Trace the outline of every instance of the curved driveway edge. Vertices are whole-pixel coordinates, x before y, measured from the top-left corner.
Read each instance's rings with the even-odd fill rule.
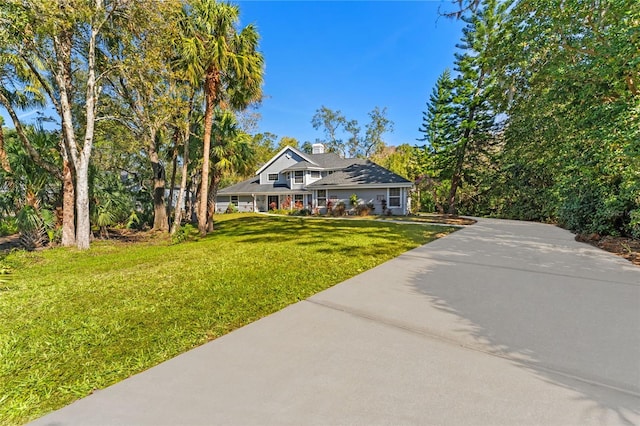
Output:
[[[573,234],[553,226],[526,222],[480,219],[478,223],[414,250],[292,306],[34,421],[33,425],[134,424],[138,425],[211,424],[263,425],[338,424],[547,424],[570,425],[599,424],[640,424],[640,268],[616,256],[573,240]]]

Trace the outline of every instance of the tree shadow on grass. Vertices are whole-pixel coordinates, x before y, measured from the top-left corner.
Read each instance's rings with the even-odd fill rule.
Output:
[[[251,216],[224,221],[216,224],[216,231],[206,238],[224,237],[246,237],[237,240],[241,242],[273,241],[294,240],[296,244],[312,246],[318,241],[325,241],[330,240],[338,244],[352,234],[380,240],[397,240],[399,233],[401,238],[414,244],[423,244],[425,240],[421,233],[416,231],[416,226],[423,232],[429,228],[421,225],[413,225],[380,223],[373,221],[338,221],[332,220],[272,217],[268,218]],[[448,232],[448,228],[437,228],[437,232]],[[436,229],[430,232],[436,233]]]

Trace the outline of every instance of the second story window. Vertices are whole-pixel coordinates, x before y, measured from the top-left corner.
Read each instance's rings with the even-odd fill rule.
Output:
[[[272,182],[277,181],[279,177],[278,173],[271,173],[269,174],[268,175],[268,181]]]
[[[302,184],[303,182],[304,172],[302,171],[295,171],[294,174],[294,183],[297,184]]]
[[[311,171],[310,174],[311,178],[320,178],[321,174],[320,176],[320,171]]]

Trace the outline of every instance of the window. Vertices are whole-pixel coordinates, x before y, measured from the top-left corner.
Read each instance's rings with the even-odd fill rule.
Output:
[[[268,174],[268,181],[272,181],[270,182],[277,181],[279,178],[279,174],[277,173],[270,174],[272,173]]]
[[[320,178],[320,171],[311,171],[310,174],[311,178]]]
[[[326,190],[317,190],[317,203],[318,207],[326,207],[326,201],[327,195]]]
[[[400,207],[401,205],[401,193],[400,188],[390,188],[389,191],[389,201],[388,206],[391,207]]]
[[[302,171],[295,171],[294,174],[294,183],[297,184],[302,184],[303,182],[304,172]]]
[[[234,195],[230,196],[230,203],[235,205],[237,207],[239,203],[238,197],[237,195]]]

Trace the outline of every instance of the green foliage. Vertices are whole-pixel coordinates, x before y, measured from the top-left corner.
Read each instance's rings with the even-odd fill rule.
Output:
[[[42,247],[48,242],[52,242],[55,236],[55,215],[49,210],[41,209],[36,202],[35,205],[25,205],[18,213],[16,217],[16,224],[20,234],[20,241],[22,246],[28,250],[32,250]]]
[[[275,209],[271,209],[269,212],[269,213],[279,215],[288,215],[293,213],[293,211],[289,209],[277,208]]]
[[[351,195],[349,199],[350,203],[351,206],[354,207],[358,204],[358,199],[359,201],[357,194],[355,194],[355,193]]]
[[[294,210],[290,212],[290,215],[295,216],[308,216],[312,215],[312,214],[311,210],[307,209],[302,209],[298,210]]]
[[[12,272],[0,299],[0,396],[0,424],[21,424],[149,368],[186,351],[303,299],[431,240],[439,233],[452,230],[447,228],[371,221],[338,221],[239,214],[216,216],[216,233],[193,243],[170,245],[166,240],[126,245],[110,241],[95,242],[89,251],[58,249],[30,253],[13,252],[3,262]]]
[[[117,225],[128,228],[136,225],[140,223],[140,219],[139,214],[144,214],[141,212],[136,212],[136,200],[131,187],[128,187],[118,175],[114,173],[101,173],[94,169],[91,181],[91,220],[93,225],[103,229]]]
[[[368,115],[371,121],[365,125],[365,136],[360,135],[361,128],[356,120],[347,120],[340,110],[335,111],[323,105],[317,110],[312,118],[311,123],[314,129],[323,131],[325,137],[323,143],[328,152],[334,152],[342,156],[353,158],[359,157],[368,158],[380,153],[384,149],[385,145],[383,138],[384,133],[393,132],[393,122],[386,117],[387,109],[376,106]]]
[[[463,31],[461,53],[456,56],[456,76],[446,71],[440,76],[427,105],[421,129],[425,145],[414,149],[415,169],[420,177],[416,195],[423,209],[450,209],[455,202],[460,213],[560,223],[574,232],[632,236],[639,236],[640,182],[640,91],[637,83],[640,72],[640,33],[634,30],[640,23],[640,3],[629,0],[605,2],[570,2],[539,0],[512,3],[483,0],[462,19],[468,24]],[[449,196],[442,196],[448,186]]]
[[[5,236],[12,235],[18,233],[18,229],[16,221],[16,218],[12,216],[4,217],[0,221],[0,237]]]
[[[198,229],[188,223],[187,224],[180,226],[177,231],[172,234],[171,239],[171,244],[177,244],[190,241],[199,241],[199,236]]]

